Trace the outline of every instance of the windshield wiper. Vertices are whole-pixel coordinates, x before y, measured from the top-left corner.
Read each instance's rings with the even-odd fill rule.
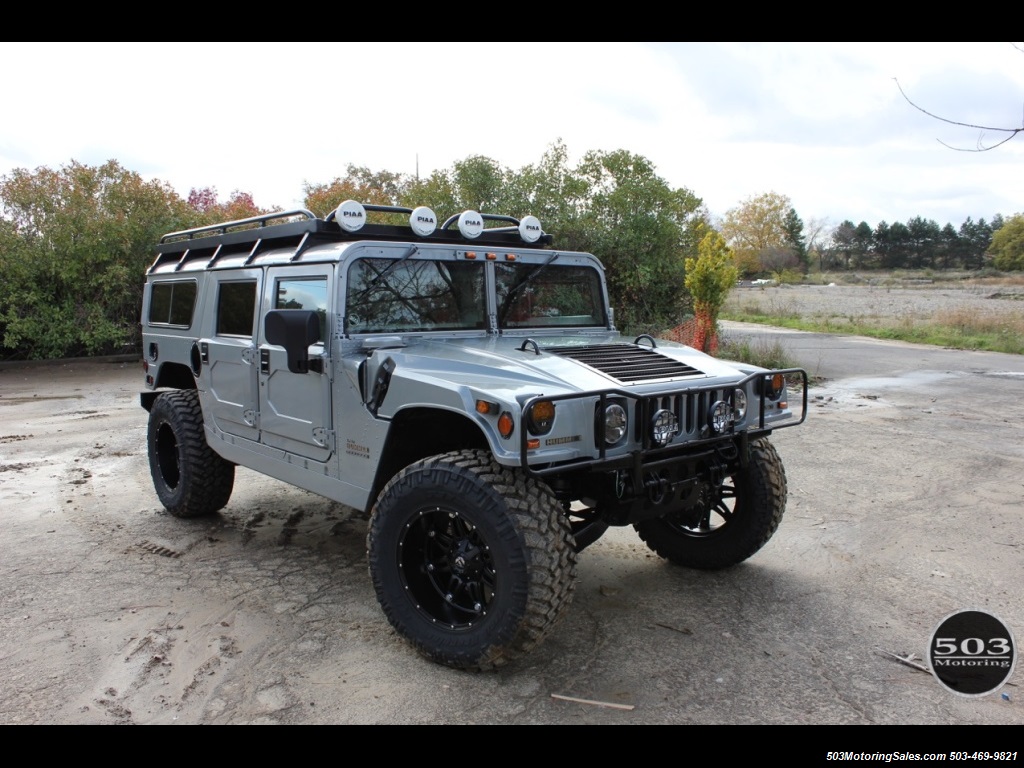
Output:
[[[511,307],[512,302],[516,295],[528,284],[534,280],[551,264],[558,258],[560,254],[556,252],[551,255],[547,260],[538,266],[510,288],[503,302],[498,314],[498,326],[503,328],[505,319]]]
[[[349,306],[357,305],[366,295],[376,287],[399,266],[407,261],[419,251],[419,247],[413,244],[408,251],[399,258],[390,263],[387,267],[380,271],[359,294],[348,302]]]

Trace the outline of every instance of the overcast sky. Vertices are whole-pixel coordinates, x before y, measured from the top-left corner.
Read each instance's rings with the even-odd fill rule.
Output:
[[[989,153],[956,151],[939,142],[966,149],[1000,140],[1004,135],[945,125],[914,109],[899,92],[897,81],[912,100],[932,113],[967,123],[998,127],[1021,127],[1024,115],[1024,43],[734,43],[636,42],[468,43],[448,42],[96,43],[6,42],[0,49],[0,68],[5,74],[0,125],[0,176],[19,168],[60,168],[73,160],[91,166],[113,159],[146,178],[167,181],[184,197],[193,188],[214,187],[223,200],[236,190],[252,193],[258,206],[300,207],[305,183],[326,183],[344,174],[347,164],[421,176],[473,155],[485,155],[514,170],[537,161],[554,141],[564,141],[574,162],[588,150],[626,150],[647,157],[672,186],[692,189],[717,217],[752,196],[771,191],[788,196],[804,221],[905,221],[917,214],[943,224],[1024,212],[1024,134]]]

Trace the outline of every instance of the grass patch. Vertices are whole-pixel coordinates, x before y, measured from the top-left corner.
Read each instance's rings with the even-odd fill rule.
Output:
[[[731,339],[723,336],[715,357],[750,364],[770,369],[780,369],[800,367],[799,363],[792,359],[782,343],[765,339]]]

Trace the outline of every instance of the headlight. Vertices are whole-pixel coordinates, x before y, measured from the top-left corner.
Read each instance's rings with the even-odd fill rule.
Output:
[[[735,418],[737,422],[742,421],[746,415],[747,403],[747,397],[744,390],[737,388],[734,393],[734,408]]]
[[[606,406],[604,413],[604,437],[606,444],[613,445],[621,441],[626,434],[628,423],[628,419],[626,411],[624,407],[617,403],[611,403]]]
[[[678,422],[675,415],[671,410],[663,409],[656,412],[652,418],[651,427],[651,437],[652,441],[656,447],[664,447],[678,431]]]
[[[724,401],[716,401],[710,408],[708,414],[708,424],[714,434],[720,434],[728,428],[732,420],[732,413],[729,404]]]

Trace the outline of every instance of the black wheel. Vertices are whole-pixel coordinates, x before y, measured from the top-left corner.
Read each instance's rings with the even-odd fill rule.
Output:
[[[776,531],[784,514],[787,497],[787,484],[783,465],[773,445],[764,439],[751,443],[748,466],[739,469],[720,486],[705,482],[699,487],[695,502],[689,507],[662,517],[641,522],[634,526],[641,538],[651,550],[675,564],[700,569],[722,569],[744,561],[764,546]]]
[[[575,584],[576,556],[568,521],[550,489],[518,471],[499,466],[483,451],[464,451],[445,454],[414,463],[400,472],[384,487],[372,511],[367,542],[370,575],[383,611],[394,628],[428,658],[451,667],[478,670],[493,669],[532,649],[546,636],[570,602]]]
[[[177,390],[161,394],[154,402],[150,411],[148,430],[148,455],[153,482],[160,501],[173,516],[188,518],[214,513],[226,505],[233,489],[235,467],[212,450],[206,441],[202,414],[197,392],[193,390]]]

